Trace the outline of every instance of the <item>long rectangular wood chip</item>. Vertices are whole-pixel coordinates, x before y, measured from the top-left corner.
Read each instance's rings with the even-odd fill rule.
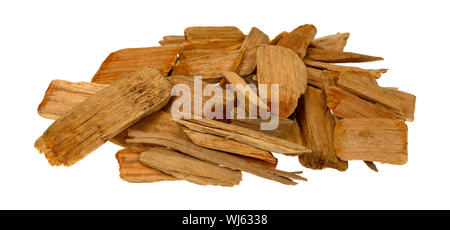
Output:
[[[350,35],[350,33],[339,33],[331,35],[330,35],[314,39],[314,40],[310,42],[310,46],[316,48],[324,49],[328,50],[343,51],[346,45],[348,39]]]
[[[54,122],[35,143],[35,147],[42,153],[44,153],[50,164],[70,166],[80,160],[110,139],[141,119],[163,107],[169,101],[171,85],[158,70],[150,67],[146,67],[115,82],[75,107],[68,113]]]

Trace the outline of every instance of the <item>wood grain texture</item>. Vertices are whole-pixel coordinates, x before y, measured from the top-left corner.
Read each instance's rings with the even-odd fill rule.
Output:
[[[166,45],[158,47],[134,48],[121,49],[110,54],[103,62],[91,81],[95,83],[104,84],[109,84],[135,71],[146,66],[151,66],[157,69],[165,76],[169,73],[176,61],[180,49],[180,45]]]
[[[305,58],[316,61],[319,61],[331,63],[345,63],[366,62],[370,62],[372,61],[385,60],[381,57],[371,56],[362,54],[332,50],[324,49],[312,48],[308,48],[307,54]]]
[[[35,143],[35,147],[42,153],[44,153],[50,164],[55,165],[63,165],[68,166],[72,165],[127,128],[146,116],[158,110],[166,104],[170,98],[171,85],[159,71],[151,67],[146,67],[115,82],[75,107],[68,113],[54,122]]]
[[[278,84],[279,90],[279,116],[285,118],[293,113],[297,105],[298,98],[305,92],[307,83],[307,75],[306,68],[301,60],[296,53],[289,49],[284,47],[268,45],[264,45],[258,48],[257,61],[257,73],[258,85],[267,84],[267,104],[270,108],[271,98],[271,88],[272,84]]]
[[[376,161],[381,163],[398,164],[403,164],[407,163],[407,145],[408,141],[407,132],[407,127],[404,121],[396,119],[364,118],[354,118],[352,119],[343,119],[337,122],[334,137],[334,144],[336,151],[338,157],[343,160],[353,160]]]
[[[181,45],[184,41],[185,43],[185,39],[184,35],[167,35],[169,36],[164,36],[162,40],[159,41],[159,44],[162,45]]]
[[[222,27],[189,27],[185,29],[184,33],[187,41],[192,42],[204,40],[233,40],[242,41],[245,39],[245,35],[236,27],[232,26],[224,26]]]
[[[348,39],[350,35],[350,33],[339,33],[331,35],[330,35],[314,39],[310,44],[311,47],[323,49],[339,51],[343,51],[346,45]]]
[[[189,155],[198,159],[227,167],[234,170],[244,171],[261,177],[289,185],[293,185],[298,184],[293,180],[307,180],[297,174],[299,173],[292,173],[270,168],[264,167],[249,163],[247,160],[233,155],[218,151],[200,147],[189,141],[184,140],[165,135],[131,130],[129,133],[130,139],[126,140],[131,143],[141,143],[154,144],[168,147],[172,149]]]
[[[263,32],[257,28],[253,26],[249,33],[246,37],[242,44],[241,49],[246,49],[246,51],[242,60],[242,64],[240,64],[246,68],[241,68],[238,73],[242,76],[246,76],[254,72],[257,64],[256,58],[258,47],[264,44],[266,44],[270,41],[268,36]]]
[[[140,162],[145,165],[162,171],[179,179],[183,179],[196,184],[203,185],[217,185],[230,187],[239,184],[242,179],[242,175],[241,172],[222,167],[212,163],[200,160],[191,156],[184,154],[162,147],[151,147],[140,155]]]
[[[297,117],[300,123],[307,146],[313,151],[299,156],[299,161],[303,166],[314,169],[322,169],[327,167],[336,169],[340,171],[345,171],[348,167],[348,163],[337,158],[333,143],[333,136],[335,123],[335,119],[327,107],[325,99],[325,95],[322,90],[309,86],[301,99],[298,109]]]
[[[314,25],[307,24],[298,27],[286,35],[281,38],[276,44],[279,46],[281,46],[292,49],[293,50],[298,54],[300,58],[304,58],[306,55],[309,44],[314,38],[317,32],[317,30]]]
[[[116,158],[119,164],[120,178],[128,182],[137,183],[157,182],[162,181],[172,181],[178,179],[159,170],[145,166],[139,161],[141,153],[145,152],[148,148],[124,148],[126,149],[119,150],[116,154]]]
[[[54,120],[64,115],[77,105],[82,102],[89,98],[96,93],[100,91],[106,87],[105,85],[93,83],[85,82],[72,82],[61,80],[53,80],[48,87],[45,93],[44,97],[42,101],[39,105],[37,110],[39,115],[45,118]]]
[[[307,58],[304,58],[303,61],[305,65],[309,67],[313,67],[319,69],[335,71],[344,71],[350,73],[352,73],[358,75],[367,75],[372,77],[376,79],[380,78],[382,74],[387,72],[387,69],[364,69],[357,67],[345,66],[332,64],[324,62],[317,61],[311,60]]]

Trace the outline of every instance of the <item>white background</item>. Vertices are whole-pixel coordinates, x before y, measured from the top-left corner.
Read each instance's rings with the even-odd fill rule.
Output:
[[[413,209],[450,208],[449,166],[450,161],[448,113],[449,65],[449,7],[446,1],[323,1],[202,1],[170,1],[72,1],[0,1],[0,63],[1,91],[0,209]],[[182,34],[185,27],[237,25],[245,34],[255,25],[272,38],[283,30],[291,31],[295,26],[312,22],[318,29],[318,36],[342,32],[352,32],[345,50],[383,56],[386,61],[361,65],[368,68],[385,67],[391,69],[378,82],[383,86],[396,86],[417,96],[415,122],[409,124],[409,162],[404,166],[378,165],[380,172],[375,174],[361,162],[350,162],[349,170],[343,173],[332,170],[315,171],[306,169],[304,174],[310,181],[296,186],[286,186],[245,173],[239,186],[231,188],[198,186],[187,182],[166,182],[143,184],[126,183],[120,179],[115,154],[119,148],[109,142],[71,168],[51,167],[43,156],[34,149],[33,143],[52,122],[37,115],[36,109],[51,79],[63,79],[73,81],[89,81],[105,57],[111,52],[121,48],[155,46],[163,35]],[[279,168],[290,171],[303,170],[296,158],[280,157]]]

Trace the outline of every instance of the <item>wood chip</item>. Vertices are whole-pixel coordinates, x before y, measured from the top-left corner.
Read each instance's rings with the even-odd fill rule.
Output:
[[[175,120],[176,122],[181,124],[194,131],[212,134],[220,136],[246,144],[260,149],[272,152],[278,153],[297,154],[297,155],[310,152],[310,150],[301,145],[290,142],[283,139],[250,129],[212,120],[200,119],[195,120]]]
[[[313,48],[308,48],[306,58],[310,59],[310,60],[326,62],[331,63],[344,63],[365,62],[369,62],[373,61],[384,60],[382,57],[378,57],[361,54],[356,53],[339,51],[333,50]]]
[[[316,48],[331,50],[339,51],[343,51],[346,45],[348,39],[350,35],[350,33],[336,33],[338,34],[330,35],[326,36],[315,39],[310,43],[310,46]]]
[[[286,35],[281,38],[277,43],[278,46],[282,46],[293,50],[301,57],[299,58],[303,58],[306,56],[307,50],[308,47],[310,42],[312,42],[317,32],[315,26],[308,24],[306,24],[298,27]]]
[[[297,183],[292,179],[299,180],[306,180],[306,179],[296,174],[275,169],[258,166],[254,164],[251,164],[246,160],[239,157],[222,152],[204,148],[196,145],[191,142],[163,135],[145,132],[130,130],[129,135],[131,138],[126,141],[133,143],[145,143],[166,146],[170,148],[184,153],[201,160],[217,164],[235,170],[243,171],[268,179],[289,185],[294,185]]]
[[[407,127],[404,121],[393,119],[367,118],[354,118],[352,119],[343,119],[337,122],[334,137],[334,143],[338,157],[343,160],[352,160],[375,161],[382,163],[397,164],[405,164],[407,161]]]
[[[104,60],[99,69],[92,79],[92,82],[102,84],[110,84],[119,79],[137,70],[146,66],[151,66],[157,69],[165,76],[169,73],[177,59],[177,55],[181,47],[177,45],[165,45],[160,47],[134,48],[122,49],[112,53]]]
[[[214,135],[194,131],[187,129],[183,129],[186,134],[188,135],[192,142],[202,147],[221,151],[225,152],[232,153],[249,157],[262,160],[268,162],[272,166],[276,166],[278,160],[268,151],[262,150],[239,142],[222,137]]]
[[[367,166],[367,167],[376,172],[378,172],[378,169],[375,163],[371,161],[363,161]]]
[[[284,31],[282,32],[272,39],[269,44],[272,45],[276,45],[279,41],[280,40],[288,34],[290,33],[286,31]]]
[[[179,179],[183,179],[196,184],[203,185],[209,185],[232,186],[237,185],[242,179],[242,174],[238,171],[233,170],[208,162],[203,161],[196,158],[161,147],[152,147],[140,155],[140,161],[141,163],[150,167],[158,169]]]
[[[395,113],[384,107],[375,103],[368,101],[353,94],[342,89],[335,87],[330,87],[327,92],[327,103],[328,107],[332,110],[334,115],[341,118],[400,118]]]
[[[168,174],[164,173],[160,171],[146,166],[140,163],[139,159],[142,152],[146,152],[147,148],[128,148],[121,150],[116,153],[116,158],[119,164],[120,178],[128,182],[139,183],[155,182],[164,181],[170,181],[177,180],[176,178]]]
[[[72,82],[61,80],[53,80],[48,87],[45,93],[44,97],[42,101],[38,107],[38,114],[45,118],[54,120],[64,115],[77,105],[82,102],[89,98],[93,95],[106,87],[105,85],[93,83],[85,82]]]
[[[297,100],[305,91],[307,83],[307,76],[306,69],[302,61],[297,54],[293,52],[289,49],[277,46],[268,45],[264,45],[258,48],[257,61],[257,73],[258,85],[267,84],[267,104],[270,108],[271,98],[271,89],[270,84],[279,84],[279,116],[285,118],[293,113],[297,105]]]
[[[124,130],[144,117],[158,110],[166,104],[170,97],[170,93],[171,85],[158,70],[151,67],[146,67],[115,82],[75,107],[68,113],[54,122],[35,143],[35,147],[42,153],[44,153],[50,164],[55,165],[63,165],[68,166],[72,165]]]
[[[192,42],[204,40],[233,40],[242,41],[245,39],[245,35],[236,27],[232,26],[225,26],[223,27],[190,27],[185,29],[184,33],[187,41]]]
[[[161,39],[159,42],[162,45],[180,45],[185,41],[185,37],[182,35],[171,35],[169,36],[164,36],[162,41]]]
[[[350,73],[352,73],[358,75],[368,75],[376,79],[380,78],[382,74],[387,72],[387,69],[363,69],[358,67],[344,66],[331,64],[329,63],[316,61],[305,58],[303,61],[306,66],[322,69],[336,71],[344,71]]]
[[[324,93],[319,89],[309,86],[301,99],[301,102],[298,108],[298,118],[302,127],[303,132],[307,146],[313,151],[299,156],[299,161],[303,166],[314,169],[322,169],[328,167],[336,169],[344,172],[348,167],[348,163],[337,158],[333,144],[333,136],[335,121],[333,116],[327,107]]]

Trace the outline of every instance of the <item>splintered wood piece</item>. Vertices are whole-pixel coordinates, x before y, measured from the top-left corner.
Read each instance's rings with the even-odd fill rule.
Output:
[[[302,127],[307,147],[311,149],[311,153],[304,154],[299,156],[299,161],[303,166],[314,169],[322,169],[327,167],[334,168],[340,171],[345,171],[348,167],[348,163],[337,158],[333,144],[333,136],[335,121],[333,116],[327,107],[323,91],[310,86],[308,86],[306,92],[300,100],[302,100],[298,108],[298,118]]]
[[[306,55],[309,44],[314,38],[317,32],[317,28],[313,25],[307,24],[298,27],[286,35],[281,38],[277,43],[278,46],[282,46],[293,50],[301,57],[299,58],[304,58]]]
[[[45,155],[51,165],[63,165],[68,166],[72,165],[124,130],[144,117],[160,109],[169,101],[171,93],[171,85],[159,71],[151,67],[146,67],[115,82],[75,107],[68,113],[56,120],[35,143],[36,148]]]
[[[350,35],[350,33],[337,33],[337,34],[321,37],[313,40],[310,44],[311,47],[330,50],[343,51],[346,45],[348,39]]]
[[[333,71],[323,70],[321,76],[323,84],[323,89],[325,93],[330,87],[337,86],[337,84],[339,77],[344,73],[340,71]]]
[[[400,97],[392,92],[396,90],[388,89],[372,84],[370,81],[353,74],[345,73],[338,79],[338,85],[339,87],[357,95],[368,100],[378,103],[385,106],[398,115],[406,119],[406,111],[411,104],[404,102],[401,97]]]
[[[289,128],[279,136],[278,137],[291,142],[304,146],[308,145],[307,144],[302,133],[302,131],[299,126],[297,121],[295,120],[294,120]],[[290,156],[296,156],[294,155],[288,154],[284,154]]]
[[[310,150],[301,145],[283,139],[250,129],[217,121],[204,119],[197,119],[195,120],[175,120],[176,122],[181,124],[194,131],[206,133],[220,136],[246,144],[260,149],[277,153],[297,154],[297,155],[310,152]]]
[[[407,127],[404,121],[395,119],[365,118],[353,118],[351,119],[343,119],[337,122],[334,137],[334,145],[336,149],[337,156],[343,160],[352,160],[375,161],[382,163],[396,164],[401,165],[407,163],[407,138]]]
[[[182,44],[182,51],[180,54],[181,59],[188,58],[193,58],[203,56],[210,55],[222,52],[237,50],[241,47],[243,41],[225,40],[206,40],[199,42],[186,42]]]
[[[179,179],[183,179],[200,185],[210,185],[233,186],[238,184],[242,180],[242,176],[241,172],[222,167],[212,163],[203,161],[196,158],[161,147],[152,147],[140,155],[140,161],[141,163],[150,167],[158,169]]]
[[[263,150],[232,140],[222,137],[214,135],[198,132],[187,129],[183,129],[184,131],[194,143],[202,147],[221,151],[225,152],[232,153],[266,161],[272,165],[276,166],[277,160],[270,152]]]
[[[373,61],[384,60],[382,57],[378,57],[361,54],[356,53],[339,51],[333,50],[313,48],[308,48],[306,58],[310,59],[310,60],[326,62],[331,63],[344,63],[365,62],[369,62]]]
[[[286,31],[282,31],[282,32],[272,39],[269,44],[272,45],[276,45],[279,41],[280,40],[288,34],[290,33]]]
[[[146,66],[151,66],[157,69],[165,76],[169,73],[177,59],[177,55],[180,49],[179,45],[166,45],[159,47],[135,48],[122,49],[112,53],[104,60],[99,69],[92,79],[91,82],[102,84],[109,84],[137,70]]]
[[[319,69],[308,67],[306,67],[307,75],[307,83],[316,87],[319,88],[323,89],[324,85],[323,87],[322,73],[324,71]]]
[[[257,61],[257,73],[258,85],[267,84],[267,104],[270,108],[271,100],[271,88],[272,84],[278,84],[279,90],[279,116],[285,118],[293,113],[297,105],[298,98],[305,92],[307,83],[307,75],[306,68],[298,55],[291,50],[280,46],[264,45],[258,48]]]
[[[324,62],[322,62],[311,60],[307,58],[304,58],[303,61],[306,66],[322,69],[336,71],[343,71],[359,75],[368,75],[376,79],[380,78],[382,74],[387,72],[387,69],[363,69],[358,67],[344,66],[332,64]]]
[[[375,163],[371,161],[363,161],[367,166],[367,167],[376,172],[378,172],[378,171],[377,167]]]
[[[236,93],[239,95],[243,96],[245,99],[245,107],[246,111],[250,112],[251,105],[256,109],[261,109],[265,111],[269,111],[269,110],[266,104],[261,100],[257,94],[257,93],[250,89],[250,88],[247,84],[244,79],[243,79],[237,74],[233,72],[226,71],[222,71],[222,73],[226,80],[231,84],[235,86],[240,84],[243,87],[235,87]]]
[[[242,41],[245,39],[245,35],[236,27],[232,26],[225,26],[223,27],[190,27],[185,29],[184,33],[187,41],[192,42],[202,40],[233,40]]]
[[[330,87],[327,91],[327,103],[328,107],[332,110],[334,115],[341,118],[400,118],[395,113],[384,107],[375,103],[365,100],[351,93],[339,88],[335,87]]]
[[[256,58],[258,47],[264,44],[266,44],[270,42],[269,38],[265,33],[258,29],[254,27],[253,26],[251,30],[249,33],[242,44],[241,49],[246,49],[246,51],[242,60],[242,64],[241,65],[247,67],[245,68],[241,68],[239,72],[238,71],[239,75],[245,76],[250,74],[254,72],[257,63]]]
[[[406,92],[404,92],[394,88],[390,88],[384,87],[384,89],[391,93],[401,100],[403,103],[403,113],[399,116],[403,119],[410,122],[414,121],[415,105],[416,100],[416,96]]]
[[[159,42],[162,45],[178,45],[182,44],[185,40],[185,37],[182,35],[171,35],[167,36],[164,36],[162,41],[161,39]]]
[[[237,126],[246,128],[254,130],[260,132],[266,133],[266,134],[278,137],[289,130],[294,122],[295,121],[285,118],[279,118],[278,125],[277,129],[271,130],[261,130],[261,123],[266,123],[270,121],[269,119],[260,119],[262,118],[254,119],[248,119],[250,118],[241,119],[237,118],[237,115],[235,115],[234,119],[231,119],[230,124]]]
[[[42,101],[38,107],[38,114],[45,118],[54,120],[65,114],[78,104],[89,98],[96,93],[106,87],[105,85],[86,82],[72,82],[61,80],[53,80],[48,87],[45,93],[44,97]]]
[[[119,164],[120,178],[128,182],[139,183],[151,182],[168,181],[172,181],[177,179],[169,174],[164,173],[160,171],[146,166],[140,163],[139,159],[142,152],[144,152],[148,149],[144,148],[128,148],[120,150],[116,153],[116,158]]]
[[[165,135],[158,134],[138,131],[130,130],[129,135],[131,139],[126,140],[131,143],[141,143],[154,144],[168,147],[172,149],[184,153],[201,160],[217,164],[235,170],[243,171],[268,179],[276,181],[283,184],[292,185],[296,184],[294,180],[306,180],[306,179],[296,174],[275,169],[264,167],[249,163],[248,160],[229,154],[222,152],[201,147],[189,141],[184,140]]]
[[[197,76],[201,76],[205,79],[218,78],[222,77],[221,71],[230,71],[234,72],[233,68],[235,64],[239,59],[242,53],[242,50],[233,50],[235,51],[219,52],[214,54],[196,57],[190,58],[186,58],[182,59],[174,66],[173,70],[172,75]]]

